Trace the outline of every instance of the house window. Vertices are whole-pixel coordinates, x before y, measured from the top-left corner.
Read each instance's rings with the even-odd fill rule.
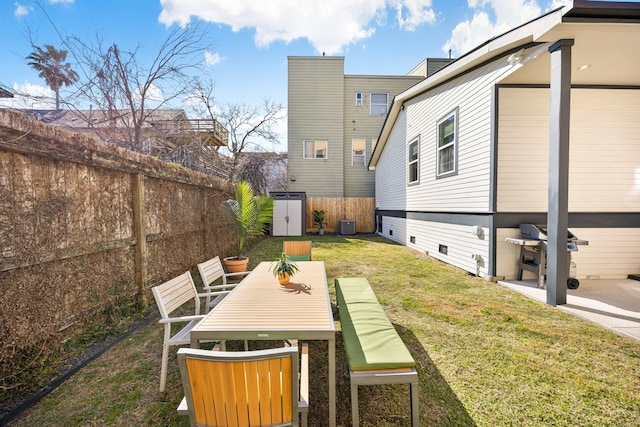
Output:
[[[356,107],[361,107],[363,104],[363,97],[361,92],[356,92]]]
[[[304,140],[303,159],[327,159],[327,150],[328,142],[325,140]]]
[[[371,93],[370,98],[371,105],[370,110],[370,115],[372,116],[383,115],[387,115],[388,98],[388,94],[384,93]]]
[[[361,167],[365,166],[365,139],[352,139],[352,166]]]
[[[409,143],[408,148],[408,184],[414,184],[419,182],[419,138],[416,138]]]
[[[458,131],[458,111],[457,109],[438,122],[437,127],[437,177],[451,175],[456,173],[456,167]]]

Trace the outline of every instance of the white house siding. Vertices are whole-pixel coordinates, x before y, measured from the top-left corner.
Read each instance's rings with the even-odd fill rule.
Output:
[[[433,213],[487,213],[490,209],[490,173],[492,98],[493,85],[510,69],[506,61],[498,61],[475,70],[405,103],[403,110],[398,117],[376,167],[376,201],[378,209]],[[399,219],[384,216],[382,235],[396,241],[426,252],[431,256],[470,272],[486,277],[490,267],[489,238],[491,234],[488,228],[483,229],[480,238],[472,233],[472,226],[415,219],[406,219],[406,234],[401,238],[395,229],[390,237],[387,229],[400,223]],[[436,180],[436,154],[437,122],[456,107],[458,111],[458,175]],[[407,186],[407,146],[416,136],[420,137],[419,185]],[[449,252],[445,256],[439,252],[439,245],[446,245]],[[416,244],[409,243],[413,235]]]
[[[496,276],[508,280],[513,280],[517,277],[518,267],[517,268],[520,252],[520,246],[506,242],[505,238],[520,238],[520,230],[517,228],[513,229],[509,228],[497,228],[496,233]],[[526,274],[523,278],[527,279]]]
[[[640,274],[640,229],[634,228],[570,228],[571,232],[578,237],[589,242],[587,246],[578,246],[579,251],[571,253],[572,259],[577,266],[577,279],[620,279],[625,278],[630,274]],[[517,278],[517,267],[520,251],[519,246],[505,242],[506,237],[520,238],[519,229],[500,229],[496,230],[497,238],[496,276],[511,280]],[[523,276],[524,280],[536,278],[533,273],[525,271]]]
[[[407,167],[406,156],[406,146],[407,142],[406,133],[406,115],[402,111],[398,118],[376,168],[375,173],[375,186],[376,208],[386,210],[405,210],[406,206]]]
[[[580,246],[578,252],[572,252],[572,259],[576,262],[578,278],[609,279],[618,279],[625,278],[630,274],[640,274],[640,229],[634,228],[594,228],[590,229],[574,228],[570,230],[577,236],[590,242],[588,246]]]
[[[407,219],[406,246],[427,252],[430,256],[482,277],[488,277],[489,257],[489,228],[482,228],[476,235],[472,226],[428,221],[415,220]],[[440,253],[440,245],[447,246],[447,254]],[[415,243],[411,243],[411,237],[415,237]]]
[[[456,212],[487,212],[490,208],[490,169],[492,88],[496,80],[510,68],[506,61],[496,61],[464,75],[453,81],[428,92],[405,104],[405,110],[407,117],[405,146],[415,135],[420,135],[420,185],[407,187],[407,209],[421,211]],[[458,107],[458,174],[436,180],[436,155],[437,121]],[[394,140],[387,143],[399,144],[404,141]]]
[[[406,230],[406,220],[403,218],[387,217],[383,217],[383,224],[382,231],[380,234],[389,239],[401,244],[405,245],[407,244],[406,235],[407,235]]]
[[[573,89],[571,95],[569,212],[640,212],[640,90],[610,89]],[[499,88],[499,125],[497,207],[499,212],[547,212],[548,197],[549,90],[541,88]]]

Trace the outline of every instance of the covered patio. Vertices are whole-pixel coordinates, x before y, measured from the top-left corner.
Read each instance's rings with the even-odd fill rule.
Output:
[[[582,279],[578,289],[567,289],[567,303],[557,307],[561,310],[609,329],[619,334],[640,342],[640,281],[627,279],[594,280]],[[499,281],[501,285],[541,302],[546,302],[546,290],[539,288],[536,280],[525,280],[521,281]]]

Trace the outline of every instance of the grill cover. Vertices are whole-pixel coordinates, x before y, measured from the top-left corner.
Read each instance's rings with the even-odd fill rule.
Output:
[[[520,229],[522,238],[534,240],[547,240],[547,229],[546,225],[526,224],[520,224]],[[568,230],[567,241],[573,241],[577,240],[577,237]]]

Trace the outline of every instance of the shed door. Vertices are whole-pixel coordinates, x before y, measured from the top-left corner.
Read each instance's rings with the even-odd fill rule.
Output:
[[[302,200],[274,200],[273,223],[273,236],[302,236]]]

